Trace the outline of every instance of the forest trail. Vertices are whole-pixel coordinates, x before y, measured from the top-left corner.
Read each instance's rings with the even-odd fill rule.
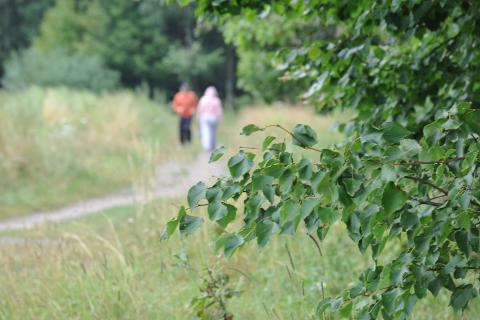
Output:
[[[64,207],[59,209],[34,212],[29,214],[4,220],[0,220],[0,231],[27,229],[48,222],[59,222],[78,218],[83,216],[98,213],[106,209],[140,203],[145,203],[157,198],[168,198],[179,197],[185,195],[190,187],[198,181],[207,181],[213,177],[223,174],[224,165],[220,162],[208,163],[210,154],[203,152],[198,155],[192,162],[186,163],[181,163],[172,161],[165,163],[157,168],[154,179],[148,188],[138,188],[132,187],[119,193],[85,200]]]

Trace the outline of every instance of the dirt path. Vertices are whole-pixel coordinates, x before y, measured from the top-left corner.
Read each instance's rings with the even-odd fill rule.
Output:
[[[205,153],[201,153],[192,163],[185,163],[169,162],[162,165],[156,170],[155,178],[150,188],[137,189],[133,188],[120,193],[91,199],[80,202],[55,210],[34,212],[30,214],[23,216],[0,221],[0,231],[27,229],[46,222],[58,222],[78,218],[83,216],[97,213],[106,209],[138,203],[145,203],[155,198],[165,198],[178,197],[186,194],[189,188],[198,181],[206,181],[215,176],[221,175],[223,171],[223,165],[221,162],[208,164],[209,154]],[[8,239],[14,242],[13,238]]]

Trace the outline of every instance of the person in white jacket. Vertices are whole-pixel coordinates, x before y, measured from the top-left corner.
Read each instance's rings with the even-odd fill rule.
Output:
[[[203,148],[207,151],[211,151],[215,149],[216,145],[216,133],[218,124],[221,120],[223,115],[223,111],[222,104],[215,87],[211,86],[206,89],[204,94],[201,98],[199,102],[197,112],[199,119],[200,130],[201,140]]]

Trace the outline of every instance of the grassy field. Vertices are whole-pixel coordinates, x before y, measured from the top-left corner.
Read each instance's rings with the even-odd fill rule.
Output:
[[[53,208],[81,199],[114,191],[126,186],[136,179],[141,177],[164,159],[173,159],[171,150],[176,148],[177,121],[174,115],[164,106],[150,101],[145,97],[128,91],[102,95],[63,89],[32,89],[20,92],[0,92],[0,218],[22,214],[35,210]]]
[[[28,244],[14,245],[0,244],[0,319],[194,319],[190,305],[191,299],[199,295],[198,287],[207,267],[224,271],[230,275],[230,286],[240,291],[240,295],[229,301],[228,308],[234,315],[234,319],[313,319],[314,309],[322,295],[338,294],[342,289],[354,283],[360,271],[370,263],[370,259],[360,254],[341,226],[334,228],[321,247],[323,255],[319,253],[313,241],[304,235],[277,237],[262,251],[253,243],[246,245],[227,261],[214,250],[215,227],[209,224],[204,225],[199,232],[183,240],[177,233],[169,242],[159,242],[159,235],[167,220],[175,214],[178,206],[184,199],[163,199],[141,206],[132,206],[108,210],[100,214],[61,224],[49,224],[31,230],[12,233],[13,236],[39,240]],[[244,137],[236,135],[244,124],[251,123],[263,124],[280,123],[286,127],[291,127],[298,122],[308,123],[318,130],[324,145],[341,137],[328,131],[338,116],[316,117],[307,109],[277,106],[245,109],[239,116],[229,114],[220,132],[220,142],[235,151],[239,145],[253,147],[262,143],[259,136]],[[454,313],[447,309],[448,295],[442,294],[436,299],[430,298],[417,305],[413,319],[478,319],[480,315],[479,303],[463,315]]]

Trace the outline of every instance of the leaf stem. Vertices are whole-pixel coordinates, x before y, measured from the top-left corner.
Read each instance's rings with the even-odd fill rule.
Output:
[[[193,209],[189,207],[186,207],[185,210],[189,210],[192,211],[192,210],[197,208],[199,207],[208,206],[208,203],[204,204],[197,204]]]
[[[288,134],[294,139],[301,143],[295,136],[291,131],[282,126],[278,124],[274,124],[272,125],[268,125],[263,128],[265,129],[273,127],[279,128]],[[314,147],[306,146],[301,146],[305,149],[306,149],[322,153],[322,150]]]
[[[323,255],[320,245],[317,240],[316,240],[314,236],[313,236],[309,233],[306,234],[312,239],[316,246],[319,252],[320,256],[324,256]]]

